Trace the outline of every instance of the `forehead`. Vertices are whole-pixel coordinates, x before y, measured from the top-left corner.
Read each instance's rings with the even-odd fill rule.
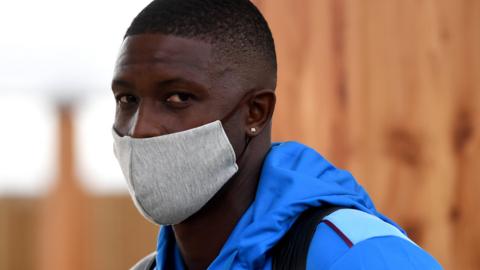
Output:
[[[116,63],[115,74],[138,70],[144,73],[154,73],[159,71],[163,71],[167,72],[172,71],[191,73],[207,73],[210,64],[212,47],[209,43],[197,40],[168,35],[156,34],[142,34],[127,37],[123,43]]]

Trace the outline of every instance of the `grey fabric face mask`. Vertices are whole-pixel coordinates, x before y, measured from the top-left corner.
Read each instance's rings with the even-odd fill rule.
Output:
[[[154,223],[161,225],[167,225],[180,223],[201,209],[238,170],[234,150],[219,120],[202,126],[184,131],[150,138],[134,138],[127,136],[120,137],[113,129],[114,145],[114,151],[123,173],[127,181],[130,194],[137,208],[144,217]]]

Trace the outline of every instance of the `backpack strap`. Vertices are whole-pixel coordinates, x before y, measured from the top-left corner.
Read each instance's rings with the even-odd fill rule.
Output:
[[[135,264],[130,270],[152,270],[155,268],[156,264],[156,256],[157,252],[153,252],[146,256]]]
[[[289,270],[296,269],[301,270],[306,269],[306,264],[309,246],[318,225],[326,216],[344,207],[328,205],[321,207],[308,209],[301,214],[297,220],[272,250],[272,270]]]

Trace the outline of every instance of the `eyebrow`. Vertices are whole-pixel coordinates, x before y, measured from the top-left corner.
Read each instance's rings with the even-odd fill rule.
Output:
[[[133,88],[133,86],[130,82],[120,79],[116,79],[112,80],[111,86],[112,90],[113,90],[115,86],[118,86],[128,88]]]
[[[202,91],[206,93],[208,92],[208,87],[194,81],[179,77],[175,78],[160,81],[154,84],[159,88],[164,88],[173,85],[177,84],[181,84],[191,86],[196,90],[198,91]],[[126,80],[120,79],[113,79],[111,84],[112,90],[116,87],[122,87],[130,89],[131,89],[135,88],[133,84]]]
[[[158,82],[157,85],[159,87],[164,87],[169,86],[175,84],[181,84],[190,85],[196,88],[205,89],[207,88],[203,85],[197,82],[190,80],[182,78],[172,78],[174,79],[170,79],[163,81]]]

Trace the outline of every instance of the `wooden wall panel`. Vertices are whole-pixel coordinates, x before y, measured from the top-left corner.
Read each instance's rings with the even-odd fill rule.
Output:
[[[155,250],[158,227],[147,222],[137,211],[128,195],[120,196],[87,196],[84,209],[86,217],[70,215],[58,211],[59,207],[51,207],[51,199],[37,198],[0,198],[0,270],[24,270],[47,269],[53,270],[76,269],[102,270],[115,269],[128,269],[141,258]],[[80,224],[80,230],[89,233],[80,233],[87,245],[79,245],[78,235],[72,234],[73,228],[63,228],[65,223]],[[64,208],[75,210],[68,199],[62,198]],[[44,225],[45,217],[51,218],[53,214],[58,215],[51,221]],[[52,209],[53,213],[49,214],[44,213],[48,207]],[[46,224],[53,227],[45,229]],[[54,198],[58,200],[58,194]],[[73,229],[78,229],[78,225]]]
[[[91,229],[90,241],[93,245],[89,248],[88,252],[92,262],[88,270],[123,269],[128,269],[132,266],[139,260],[156,249],[158,227],[145,220],[137,210],[129,196],[111,196],[92,197],[90,210],[91,216],[89,226]]]
[[[37,269],[35,263],[36,258],[32,248],[37,244],[36,237],[38,232],[37,228],[38,220],[39,200],[31,198],[4,198],[0,198],[0,270],[19,269]]]
[[[479,269],[480,218],[476,214],[480,201],[478,194],[480,188],[480,2],[473,0],[398,0],[394,1],[374,0],[304,0],[300,1],[276,0],[257,0],[256,2],[267,17],[275,36],[279,61],[278,101],[274,121],[274,139],[279,140],[297,140],[314,147],[337,165],[349,169],[368,190],[381,210],[401,223],[414,239],[441,261],[446,269]]]

